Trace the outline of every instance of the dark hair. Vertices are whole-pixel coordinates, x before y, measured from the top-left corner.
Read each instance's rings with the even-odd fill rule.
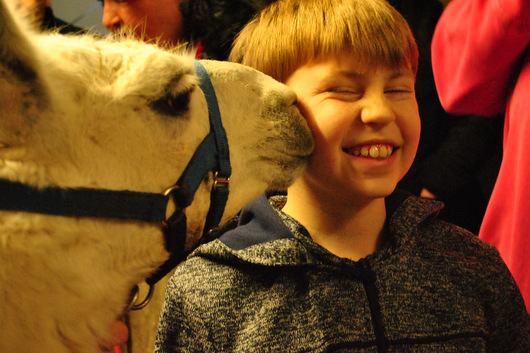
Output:
[[[191,43],[200,40],[204,50],[206,58],[221,60],[227,60],[233,40],[237,34],[250,19],[258,12],[276,0],[190,0],[189,7],[189,14],[184,17],[184,30]]]

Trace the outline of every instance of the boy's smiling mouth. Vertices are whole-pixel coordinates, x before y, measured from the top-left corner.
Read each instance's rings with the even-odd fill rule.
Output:
[[[384,159],[392,155],[397,148],[391,145],[385,144],[375,144],[371,145],[356,146],[349,148],[343,148],[343,151],[347,153],[356,157],[363,157],[373,159]]]

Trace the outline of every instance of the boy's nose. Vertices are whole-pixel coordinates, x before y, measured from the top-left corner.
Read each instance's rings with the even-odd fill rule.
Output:
[[[102,23],[109,31],[113,32],[120,27],[121,19],[117,10],[116,5],[111,1],[105,1],[103,6],[103,10]]]
[[[385,125],[390,123],[395,120],[395,114],[391,106],[384,96],[381,97],[378,96],[366,98],[365,104],[362,108],[361,113],[361,119],[364,124],[381,125]]]

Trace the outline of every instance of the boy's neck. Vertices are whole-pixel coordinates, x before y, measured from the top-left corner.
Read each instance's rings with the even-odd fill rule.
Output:
[[[314,241],[335,255],[356,261],[371,254],[378,249],[386,218],[385,198],[380,198],[360,203],[351,202],[345,203],[323,193],[314,193],[295,187],[291,187],[288,192],[287,202],[283,210],[306,227]]]

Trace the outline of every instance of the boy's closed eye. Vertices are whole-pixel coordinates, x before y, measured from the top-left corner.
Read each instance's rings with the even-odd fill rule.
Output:
[[[402,87],[391,87],[384,90],[385,95],[392,99],[405,99],[414,96],[415,92],[413,88],[400,86]]]
[[[362,98],[365,94],[365,88],[343,87],[332,87],[325,89],[323,93],[327,96],[327,98],[351,101],[357,100]],[[415,96],[415,91],[412,85],[397,85],[395,86],[390,86],[384,89],[384,93],[387,98],[391,100],[398,100],[411,98]]]
[[[333,87],[325,90],[325,93],[331,98],[346,100],[356,100],[361,98],[363,94],[363,93],[362,89],[355,88],[351,87]]]
[[[414,77],[410,74],[406,74],[400,73],[391,79],[386,85],[384,90],[386,94],[415,94],[415,81]]]

